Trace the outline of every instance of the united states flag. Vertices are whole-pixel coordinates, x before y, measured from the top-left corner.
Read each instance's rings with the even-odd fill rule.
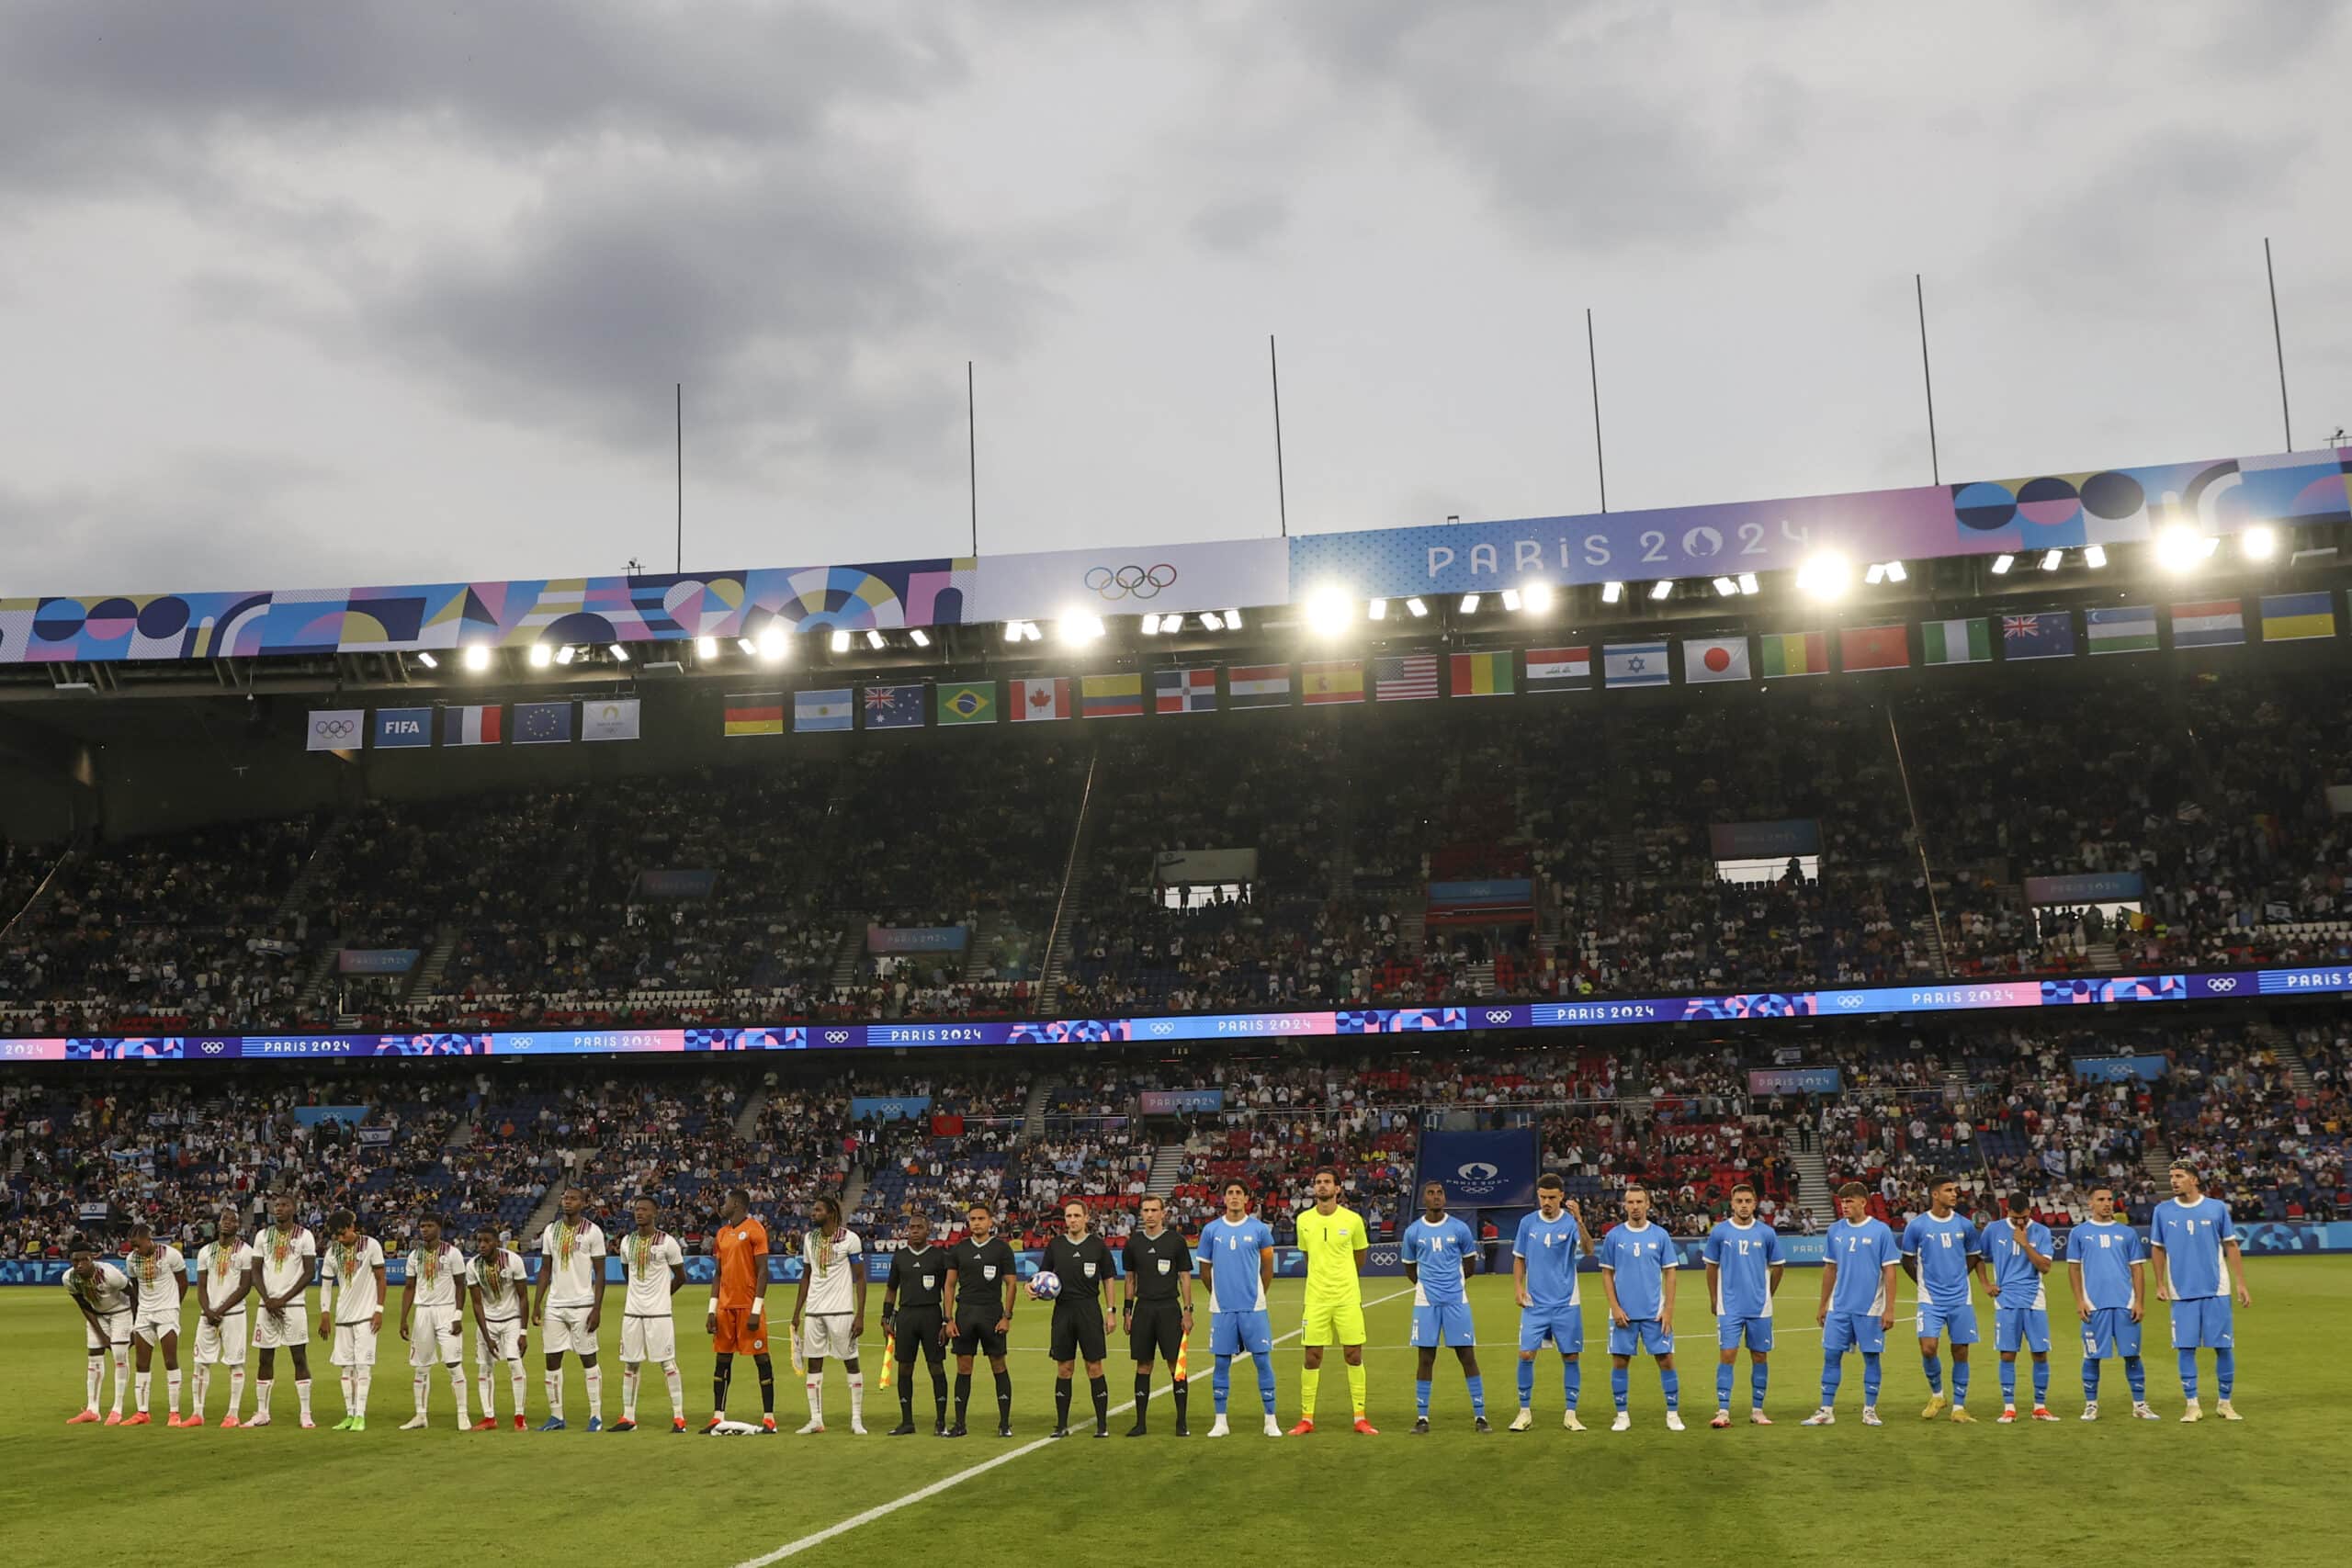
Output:
[[[1375,698],[1381,702],[1438,699],[1439,695],[1437,656],[1432,653],[1376,658],[1373,664]]]

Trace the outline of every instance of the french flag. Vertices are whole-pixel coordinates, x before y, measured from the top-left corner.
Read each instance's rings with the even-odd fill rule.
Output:
[[[446,746],[497,745],[503,742],[503,705],[457,705],[445,708],[442,743]]]

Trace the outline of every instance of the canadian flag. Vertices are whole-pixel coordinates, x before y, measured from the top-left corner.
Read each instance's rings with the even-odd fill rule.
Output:
[[[1012,722],[1062,720],[1071,718],[1070,682],[1068,678],[1012,680],[1008,682],[1010,716]]]

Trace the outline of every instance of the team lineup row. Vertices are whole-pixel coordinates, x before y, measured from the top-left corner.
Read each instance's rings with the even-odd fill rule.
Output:
[[[1266,1436],[1279,1437],[1269,1298],[1275,1244],[1243,1182],[1224,1189],[1225,1210],[1190,1246],[1148,1196],[1116,1262],[1077,1201],[1025,1285],[987,1205],[972,1206],[966,1237],[942,1248],[922,1215],[909,1218],[884,1285],[884,1384],[898,1372],[900,1436],[915,1434],[914,1365],[928,1367],[935,1436],[965,1437],[976,1359],[989,1362],[1001,1438],[1012,1435],[1008,1339],[1020,1294],[1049,1306],[1057,1438],[1068,1436],[1076,1371],[1085,1367],[1098,1438],[1109,1434],[1108,1335],[1124,1326],[1135,1369],[1135,1437],[1147,1435],[1154,1366],[1169,1367],[1176,1436],[1188,1436],[1188,1359],[1196,1276],[1210,1306],[1215,1437],[1227,1436],[1232,1361],[1254,1362]],[[273,1201],[271,1224],[249,1245],[230,1213],[189,1274],[181,1254],[137,1224],[120,1268],[76,1237],[64,1285],[85,1323],[86,1400],[70,1424],[149,1425],[153,1352],[164,1359],[166,1427],[202,1427],[213,1368],[230,1373],[225,1427],[270,1425],[277,1350],[290,1354],[300,1426],[311,1427],[309,1290],[318,1287],[317,1331],[340,1375],[345,1429],[362,1430],[388,1297],[384,1251],[346,1209],[329,1216],[323,1254],[288,1193]],[[1894,1326],[1897,1268],[1917,1282],[1918,1347],[1930,1397],[1923,1415],[1967,1423],[1971,1349],[1979,1340],[1972,1288],[1980,1280],[1994,1303],[2004,1424],[2018,1420],[2017,1358],[2031,1359],[2030,1419],[2055,1420],[2047,1404],[2051,1336],[2045,1283],[2058,1248],[2018,1195],[1982,1230],[1955,1210],[1956,1185],[1944,1179],[1901,1235],[1868,1214],[1864,1189],[1848,1185],[1826,1243],[1815,1321],[1825,1336],[1820,1404],[1803,1425],[1832,1425],[1846,1355],[1861,1356],[1864,1424],[1876,1426],[1884,1337]],[[565,1429],[563,1358],[576,1355],[584,1372],[590,1432],[604,1431],[600,1342],[607,1242],[574,1188],[539,1237],[539,1279],[485,1226],[469,1258],[423,1215],[397,1316],[412,1371],[414,1429],[428,1426],[432,1368],[446,1368],[459,1428],[497,1429],[493,1376],[506,1371],[514,1428],[525,1427],[527,1333],[539,1329],[548,1416],[539,1430]],[[2082,1331],[2083,1420],[2097,1420],[2101,1361],[2122,1359],[2137,1418],[2152,1419],[2140,1349],[2149,1274],[2169,1312],[2188,1412],[2200,1420],[2197,1351],[2212,1350],[2221,1418],[2235,1421],[2233,1304],[2251,1306],[2234,1224],[2184,1164],[2143,1240],[2100,1188],[2071,1236],[2065,1270]],[[1517,1432],[1532,1428],[1536,1359],[1548,1344],[1561,1359],[1566,1428],[1578,1431],[1583,1325],[1578,1260],[1596,1259],[1608,1309],[1613,1431],[1630,1428],[1629,1369],[1643,1355],[1657,1365],[1668,1428],[1682,1430],[1674,1344],[1679,1253],[1638,1186],[1625,1191],[1625,1220],[1595,1239],[1557,1177],[1544,1176],[1511,1246],[1514,1292],[1520,1310]],[[776,1431],[767,1306],[769,1238],[740,1190],[729,1193],[713,1236],[718,1268],[705,1322],[715,1353],[710,1434]],[[1354,1431],[1375,1436],[1366,1404],[1362,1277],[1370,1238],[1363,1218],[1340,1203],[1336,1172],[1321,1169],[1296,1232],[1306,1263],[1300,1417],[1286,1435],[1312,1434],[1324,1351],[1341,1349]],[[1489,1430],[1466,1280],[1478,1270],[1479,1241],[1433,1182],[1398,1240],[1413,1297],[1417,1433],[1427,1432],[1437,1352],[1456,1352],[1479,1433]],[[1764,1412],[1782,1250],[1744,1183],[1702,1253],[1718,1342],[1715,1427],[1731,1427],[1736,1358],[1749,1355],[1751,1424],[1772,1425]],[[824,1432],[824,1362],[844,1363],[852,1433],[865,1433],[862,1360],[869,1277],[835,1201],[817,1200],[788,1330],[809,1406],[802,1435]],[[642,1197],[619,1247],[624,1281],[620,1433],[636,1429],[640,1375],[649,1362],[663,1375],[674,1434],[688,1431],[676,1346],[674,1297],[685,1283],[684,1252]],[[763,1405],[758,1425],[727,1416],[736,1356],[752,1356]],[[181,1415],[180,1325],[188,1291],[198,1294],[192,1406]],[[462,1339],[471,1316],[481,1417],[469,1418]],[[254,1412],[242,1417],[248,1340],[257,1352]],[[1954,1361],[1947,1397],[1939,1352],[1948,1342]],[[100,1414],[107,1370],[114,1375],[112,1411]],[[952,1421],[946,1359],[956,1358]]]

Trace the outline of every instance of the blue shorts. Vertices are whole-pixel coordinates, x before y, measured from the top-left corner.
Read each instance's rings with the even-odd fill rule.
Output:
[[[1973,1302],[1955,1306],[1938,1306],[1922,1300],[1918,1304],[1916,1323],[1917,1338],[1923,1341],[1947,1337],[1953,1347],[1975,1344],[1979,1337],[1977,1319]]]
[[[1672,1341],[1657,1319],[1638,1319],[1621,1326],[1612,1324],[1609,1332],[1609,1354],[1628,1357],[1644,1352],[1655,1357],[1671,1354],[1673,1347]]]
[[[1773,1347],[1773,1317],[1766,1316],[1718,1318],[1718,1338],[1720,1350],[1737,1350],[1744,1344],[1750,1352],[1770,1352]]]
[[[1564,1356],[1580,1354],[1583,1347],[1583,1323],[1579,1307],[1570,1305],[1555,1308],[1533,1307],[1522,1309],[1520,1325],[1519,1344],[1521,1353],[1539,1351],[1548,1338]]]
[[[2172,1302],[2171,1305],[2172,1343],[2176,1349],[2202,1348],[2233,1348],[2233,1302],[2226,1295]]]
[[[1476,1341],[1470,1306],[1464,1303],[1416,1305],[1409,1341],[1414,1347],[1433,1348],[1442,1346],[1474,1347]]]
[[[2049,1319],[2046,1309],[2002,1307],[1996,1305],[1996,1348],[2002,1354],[2013,1354],[2023,1348],[2038,1354],[2046,1354],[2050,1346]]]
[[[2138,1358],[2142,1351],[2142,1323],[2133,1321],[2127,1308],[2093,1309],[2089,1318],[2081,1324],[2084,1357],[2087,1359],[2100,1359],[2103,1351],[2129,1359]]]
[[[1833,1312],[1827,1315],[1823,1329],[1825,1356],[1841,1356],[1852,1348],[1876,1355],[1883,1350],[1885,1332],[1878,1314]]]
[[[1272,1347],[1270,1313],[1264,1309],[1246,1312],[1216,1312],[1211,1314],[1213,1356],[1227,1357],[1246,1353],[1269,1353]]]

